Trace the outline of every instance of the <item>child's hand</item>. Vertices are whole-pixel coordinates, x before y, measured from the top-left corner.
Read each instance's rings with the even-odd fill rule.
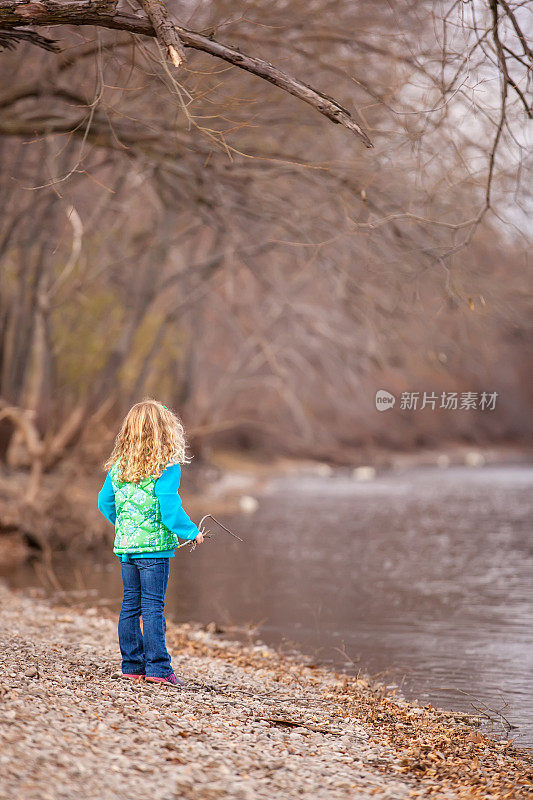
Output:
[[[202,526],[199,531],[199,533],[195,539],[195,544],[200,544],[204,542],[204,540],[205,536],[210,532],[207,530]]]

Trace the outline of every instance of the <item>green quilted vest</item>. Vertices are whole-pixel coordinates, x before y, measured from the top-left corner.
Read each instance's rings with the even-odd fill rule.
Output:
[[[116,512],[114,554],[120,555],[127,553],[141,553],[173,550],[179,542],[178,537],[162,523],[159,501],[155,493],[155,485],[157,478],[151,477],[142,480],[138,483],[120,481],[118,477],[118,462],[110,469],[110,476],[115,495],[115,504]]]

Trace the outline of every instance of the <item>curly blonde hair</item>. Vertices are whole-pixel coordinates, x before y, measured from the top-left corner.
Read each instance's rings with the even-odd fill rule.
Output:
[[[112,453],[104,466],[108,470],[120,460],[118,477],[120,481],[137,483],[141,480],[151,476],[160,477],[168,464],[187,463],[191,460],[186,454],[186,444],[184,428],[178,416],[157,400],[148,399],[134,405],[127,414],[117,435]]]

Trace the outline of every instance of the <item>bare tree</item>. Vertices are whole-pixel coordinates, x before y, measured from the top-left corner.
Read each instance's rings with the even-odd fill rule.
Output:
[[[431,369],[440,381],[463,383],[475,363],[480,386],[494,350],[505,349],[514,329],[528,333],[519,262],[525,243],[521,223],[523,155],[521,130],[530,73],[521,4],[487,4],[393,4],[377,12],[374,3],[292,3],[248,4],[237,14],[234,2],[191,4],[187,25],[172,25],[189,56],[177,72],[146,13],[126,14],[109,4],[51,4],[0,3],[4,44],[25,48],[3,53],[0,132],[3,136],[1,188],[7,209],[0,223],[1,394],[8,407],[32,412],[44,470],[53,466],[89,430],[118,415],[130,401],[147,391],[163,394],[181,406],[199,440],[238,434],[258,442],[278,441],[297,451],[332,456],[383,435],[372,417],[372,388],[382,375],[398,390],[408,374],[418,381]],[[342,114],[336,126],[321,125],[314,111],[329,113],[355,107],[357,123]],[[353,124],[370,134],[375,148],[366,151],[345,132]],[[46,27],[66,23],[59,54]],[[415,441],[412,420],[390,442]],[[304,75],[320,92],[289,77],[288,73]],[[265,58],[284,64],[287,73],[271,66]],[[13,417],[6,438],[15,437]],[[504,260],[502,236],[509,242]]]

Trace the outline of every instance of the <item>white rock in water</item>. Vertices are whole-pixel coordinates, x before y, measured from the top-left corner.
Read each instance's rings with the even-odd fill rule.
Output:
[[[464,461],[466,466],[473,467],[479,467],[485,465],[485,457],[478,451],[468,451],[465,455]]]
[[[321,477],[327,477],[331,476],[333,472],[333,468],[329,464],[323,463],[319,463],[314,466],[313,473]]]
[[[437,458],[437,466],[441,468],[446,468],[450,466],[451,461],[450,456],[449,456],[445,454],[440,454]]]
[[[371,466],[361,466],[355,468],[352,473],[352,477],[358,480],[370,480],[376,478],[376,469]]]
[[[240,496],[239,504],[240,510],[245,513],[251,514],[258,510],[259,504],[256,498],[252,496],[246,495]]]

